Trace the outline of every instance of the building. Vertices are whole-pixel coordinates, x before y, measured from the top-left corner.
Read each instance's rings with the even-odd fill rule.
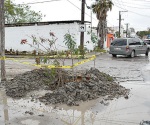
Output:
[[[64,35],[69,32],[69,33],[73,35],[78,47],[80,44],[80,27],[81,21],[77,20],[71,20],[69,21],[60,21],[42,22],[29,23],[15,24],[6,24],[5,27],[5,47],[7,50],[11,50],[9,49],[16,51],[16,50],[21,51],[31,51],[35,49],[36,48],[30,47],[31,46],[25,44],[25,45],[20,44],[22,40],[27,40],[27,42],[32,44],[33,40],[30,36],[34,36],[38,38],[41,37],[47,39],[51,39],[50,35],[48,34],[51,32],[53,32],[57,38],[56,45],[57,50],[66,50],[67,48],[67,47],[63,41],[64,41]],[[87,42],[88,41],[90,41],[91,37],[87,32],[90,31],[90,27],[89,26],[90,22],[86,21],[85,22],[86,26],[81,28],[86,28],[86,32],[84,33],[85,39],[84,38],[85,47],[91,50],[93,49],[93,45],[92,44]],[[50,45],[46,45],[47,48]]]

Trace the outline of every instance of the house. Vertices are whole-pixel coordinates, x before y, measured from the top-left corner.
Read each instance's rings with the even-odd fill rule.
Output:
[[[22,40],[26,40],[28,43],[32,44],[33,40],[31,37],[34,36],[38,38],[41,37],[47,39],[51,39],[49,32],[50,34],[50,32],[54,33],[57,38],[56,42],[56,46],[57,50],[66,50],[67,48],[67,47],[63,41],[64,41],[64,35],[69,32],[70,34],[74,36],[77,46],[81,45],[80,44],[80,34],[79,29],[81,22],[82,21],[76,20],[70,20],[68,21],[59,21],[41,22],[30,23],[14,24],[6,24],[5,27],[5,47],[7,50],[11,50],[9,49],[16,51],[16,50],[21,51],[33,51],[35,48],[28,46],[30,45],[24,44],[25,45],[20,44]],[[86,32],[84,32],[84,44],[87,49],[91,50],[93,49],[93,45],[92,44],[87,42],[88,41],[90,41],[91,37],[87,32],[90,31],[90,27],[88,25],[91,23],[87,21],[85,21],[85,24]],[[49,46],[47,45],[46,45],[47,47]],[[43,47],[39,48],[42,49],[42,48]]]

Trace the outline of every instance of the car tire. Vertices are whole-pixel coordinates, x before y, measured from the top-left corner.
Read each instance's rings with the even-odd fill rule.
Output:
[[[135,56],[135,51],[133,50],[130,55],[131,58],[134,58]]]
[[[147,50],[145,55],[148,56],[148,54],[150,50],[149,49]]]
[[[113,57],[117,57],[117,55],[116,54],[112,54]]]

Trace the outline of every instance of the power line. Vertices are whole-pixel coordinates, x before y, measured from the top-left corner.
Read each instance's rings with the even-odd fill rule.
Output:
[[[133,2],[134,5],[145,6],[150,7],[150,6],[147,5],[147,3],[142,4],[144,3],[141,4],[137,4],[137,2],[135,1],[131,1],[129,2]],[[131,6],[131,3],[123,1],[122,0],[123,3],[130,4]],[[141,3],[141,2],[140,1],[140,3]]]
[[[116,2],[116,1],[114,0],[113,2],[115,6]],[[127,9],[122,7],[120,7],[125,10]]]
[[[150,6],[146,6],[149,7],[149,8],[144,8],[133,6],[126,5],[125,3],[130,4],[126,2],[121,2],[124,3],[124,6],[132,8],[143,9],[150,9],[150,7]],[[118,3],[114,2],[114,3],[120,5]],[[139,5],[140,4],[133,4],[135,5]],[[140,6],[141,6],[142,5],[140,5]],[[145,6],[145,5],[144,4],[144,6]]]
[[[28,3],[24,4],[26,3],[20,4],[18,5],[24,5],[37,4],[46,3],[51,2],[60,1],[62,0],[52,0],[50,1],[46,1],[36,2]]]
[[[138,2],[136,1],[141,2],[146,2],[144,3],[149,2],[150,2],[150,1],[144,0],[132,0],[130,1],[134,1]]]
[[[81,8],[80,8],[74,4],[74,3],[69,0],[66,0],[78,9],[81,10]],[[91,15],[90,15],[86,13],[85,13],[87,16],[91,17]],[[92,17],[92,20],[93,18],[96,22],[98,20]],[[91,11],[92,11],[92,10],[91,9]]]
[[[120,0],[123,6],[124,8],[124,4],[122,0]]]
[[[20,4],[18,5],[24,5],[37,4],[46,3],[51,2],[60,1],[62,0],[52,0],[50,1],[46,1],[36,2],[28,3],[24,4],[26,3]],[[80,8],[74,4],[74,3],[69,0],[67,0],[67,1],[78,9],[81,10],[81,8]],[[91,15],[90,15],[86,13],[85,13],[87,16],[91,17]],[[92,20],[93,18],[96,22],[97,20],[97,19],[92,17]],[[112,25],[114,25],[109,22],[108,23]]]
[[[81,10],[81,9],[69,0],[66,0],[78,9]],[[98,20],[92,17],[92,20],[93,18],[96,22]],[[90,17],[92,16],[86,13],[84,14],[88,15]],[[114,25],[109,22],[108,23],[112,25]],[[92,11],[92,10],[91,9],[91,11]]]
[[[119,5],[121,6],[120,2],[121,1],[117,0]]]
[[[137,13],[133,11],[125,9],[116,5],[115,6],[117,7],[125,10],[132,13],[142,16],[149,18],[150,18],[150,16],[149,15],[145,15]]]
[[[143,8],[132,6],[124,5],[124,6],[132,8],[143,9],[150,9],[150,8]],[[116,4],[117,4],[117,3],[116,2]],[[119,5],[119,4],[118,3],[118,5]]]

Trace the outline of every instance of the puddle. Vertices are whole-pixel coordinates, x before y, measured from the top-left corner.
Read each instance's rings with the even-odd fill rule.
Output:
[[[28,119],[20,122],[24,125],[39,125],[40,122],[36,120]]]
[[[28,97],[24,99],[13,100],[15,99],[7,98],[3,93],[3,91],[0,91],[0,100],[1,98],[0,105],[1,108],[0,113],[0,121],[1,125],[5,125],[5,124],[9,123],[9,125],[32,125],[46,125],[50,125],[50,123],[53,125],[114,125],[118,124],[123,125],[139,125],[143,119],[145,121],[150,120],[150,108],[149,110],[150,102],[150,96],[149,98],[150,93],[149,88],[150,90],[150,86],[143,83],[135,85],[135,82],[123,83],[121,84],[126,87],[131,89],[131,93],[130,94],[129,99],[121,98],[110,101],[108,101],[108,105],[104,105],[100,103],[102,99],[98,99],[86,102],[80,104],[80,106],[75,106],[71,107],[64,105],[45,105],[37,100],[30,100],[33,99]],[[38,94],[40,95],[45,93],[43,92],[42,92]],[[144,125],[146,123],[142,122],[144,123],[140,125]]]

